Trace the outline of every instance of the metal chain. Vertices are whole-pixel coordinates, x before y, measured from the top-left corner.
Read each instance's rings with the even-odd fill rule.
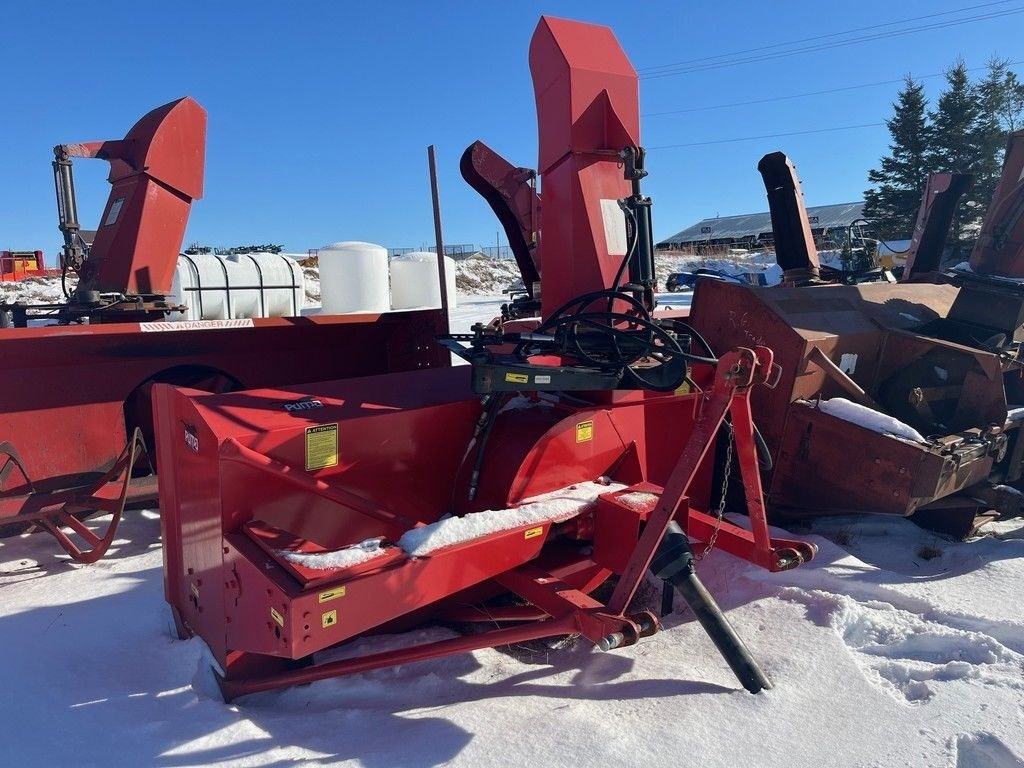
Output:
[[[728,439],[720,496],[720,502],[718,507],[715,527],[704,550],[696,556],[696,560],[702,560],[713,550],[722,526],[727,497],[727,493],[729,485],[734,443],[734,428],[726,422],[725,425],[728,429]]]

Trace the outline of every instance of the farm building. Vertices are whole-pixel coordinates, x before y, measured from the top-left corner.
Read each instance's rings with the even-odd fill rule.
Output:
[[[726,247],[752,249],[773,245],[773,232],[769,212],[710,218],[702,220],[668,238],[656,243],[659,250],[690,250],[719,249]],[[807,209],[812,232],[819,247],[834,247],[846,240],[846,233],[851,224],[863,219],[864,202],[851,202],[840,204],[811,207]]]

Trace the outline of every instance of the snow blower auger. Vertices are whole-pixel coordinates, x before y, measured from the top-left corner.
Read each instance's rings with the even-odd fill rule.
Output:
[[[774,466],[767,485],[770,510],[782,518],[870,512],[911,517],[920,524],[962,537],[994,515],[1013,517],[1024,514],[1024,436],[1021,431],[1024,397],[1024,131],[1010,136],[1002,175],[970,261],[942,271],[940,263],[956,203],[972,182],[963,174],[934,174],[928,181],[902,280],[846,285],[832,283],[822,273],[793,165],[781,152],[765,156],[759,165],[769,197],[778,263],[785,272],[782,286],[755,289],[705,281],[695,293],[690,321],[717,347],[755,342],[775,349],[783,372],[777,388],[756,390],[752,399]]]
[[[215,279],[193,285],[186,297],[205,319],[204,304],[229,308],[230,317],[181,321],[180,302],[171,300],[173,280],[191,204],[202,196],[207,112],[190,97],[156,108],[139,120],[123,139],[56,146],[53,165],[61,230],[65,241],[62,264],[69,277],[66,300],[55,304],[0,303],[0,454],[0,537],[43,528],[51,532],[74,560],[87,563],[100,556],[116,530],[116,523],[99,537],[80,522],[91,513],[111,512],[110,500],[122,497],[125,504],[156,504],[157,478],[141,464],[125,476],[111,474],[137,451],[136,428],[152,457],[153,435],[150,388],[161,381],[213,391],[279,385],[438,366],[449,358],[432,340],[447,329],[447,315],[439,309],[338,315],[300,316],[301,302],[289,304],[287,317],[238,316],[237,299],[265,290],[264,276],[234,292]],[[91,245],[83,236],[77,213],[71,158],[94,158],[110,162],[110,195]],[[61,528],[69,528],[85,541],[80,547]]]
[[[649,200],[639,194],[643,154],[639,146],[637,77],[609,28],[543,17],[529,52],[538,106],[543,212],[525,204],[499,217],[506,226],[543,232],[532,244],[519,236],[521,263],[538,267],[530,297],[544,305],[540,317],[477,327],[473,334],[441,337],[444,346],[467,359],[469,365],[333,381],[300,387],[211,394],[163,385],[155,387],[166,590],[181,636],[202,636],[221,667],[220,686],[226,698],[493,646],[579,633],[605,650],[631,645],[661,629],[655,613],[630,607],[647,571],[678,589],[746,689],[754,693],[770,685],[695,574],[694,561],[714,546],[773,571],[792,568],[814,556],[812,544],[770,537],[764,515],[750,393],[775,382],[779,374],[767,347],[741,347],[715,358],[677,315],[653,311],[653,253],[649,233]],[[427,621],[476,624],[480,631],[426,644],[340,659],[325,652],[370,634],[405,629]],[[739,462],[750,527],[725,520],[713,478],[720,435]],[[518,197],[513,191],[488,198],[496,208]],[[533,172],[516,175],[529,185]]]

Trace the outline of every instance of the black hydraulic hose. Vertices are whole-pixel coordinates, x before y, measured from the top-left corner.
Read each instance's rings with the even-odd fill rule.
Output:
[[[697,330],[688,323],[675,319],[668,319],[667,322],[674,326],[674,330],[682,329],[682,331],[698,341],[710,357],[709,359],[693,358],[701,362],[713,362],[717,365],[717,358],[711,346]],[[773,462],[771,454],[766,442],[756,425],[753,423],[753,432],[760,468],[765,471],[770,471],[773,467]]]
[[[754,441],[758,456],[758,463],[761,470],[770,472],[773,468],[773,460],[769,449],[766,442],[760,432],[755,425],[752,425]]]
[[[486,448],[495,420],[501,408],[502,398],[495,397],[489,401],[487,416],[479,435],[477,450],[469,485],[468,494],[468,500],[473,501],[476,496]]]
[[[748,692],[755,693],[772,688],[772,684],[753,658],[695,572],[693,553],[687,537],[678,524],[672,521],[651,562],[651,570],[656,576],[673,585],[686,602],[740,682]]]
[[[717,364],[718,360],[716,355],[710,345],[702,335],[690,324],[675,318],[666,318],[661,321],[663,325],[667,325],[677,332],[681,332],[698,341],[707,353],[707,357],[692,356],[691,359],[701,362],[705,362],[709,364]]]
[[[636,249],[638,240],[639,228],[636,216],[634,212],[627,208],[623,209],[631,218],[633,225],[631,241],[621,262],[616,273],[612,286],[612,290],[618,290],[622,277]],[[612,305],[610,300],[609,308]]]

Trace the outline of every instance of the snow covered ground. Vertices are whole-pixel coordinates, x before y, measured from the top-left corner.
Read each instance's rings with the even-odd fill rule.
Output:
[[[536,644],[488,650],[248,697],[228,706],[219,700],[202,641],[176,641],[162,593],[159,523],[155,512],[129,512],[111,554],[93,566],[70,565],[46,534],[0,540],[0,729],[4,766],[348,765],[381,768],[396,766],[550,766],[620,764],[727,766],[933,766],[969,768],[1024,767],[1024,520],[990,524],[985,537],[966,543],[950,542],[903,520],[838,518],[793,532],[819,544],[819,557],[796,571],[772,575],[716,550],[699,565],[700,573],[776,686],[756,697],[743,692],[693,617],[680,607],[666,622],[666,631],[629,648],[602,654],[584,643],[562,649]],[[455,331],[495,315],[501,297],[462,297],[451,321]],[[357,651],[445,637],[449,630],[428,626],[412,635],[362,641]]]
[[[18,766],[354,765],[375,768],[453,764],[472,766],[628,764],[726,766],[955,766],[959,768],[1007,768],[1024,764],[1024,614],[1018,598],[1024,573],[1024,526],[1019,521],[991,527],[992,536],[969,543],[949,543],[900,520],[841,519],[817,525],[812,535],[821,548],[818,559],[796,571],[772,575],[716,551],[700,564],[701,574],[776,685],[756,697],[741,690],[695,621],[682,609],[668,619],[665,631],[631,648],[602,654],[586,645],[552,650],[542,644],[484,651],[249,697],[229,706],[219,701],[203,643],[176,641],[163,599],[156,514],[129,514],[115,550],[96,566],[72,566],[56,555],[52,541],[41,535],[5,540],[0,548],[0,620],[4,765]],[[360,650],[447,636],[443,628],[426,628],[411,636],[362,642]]]

